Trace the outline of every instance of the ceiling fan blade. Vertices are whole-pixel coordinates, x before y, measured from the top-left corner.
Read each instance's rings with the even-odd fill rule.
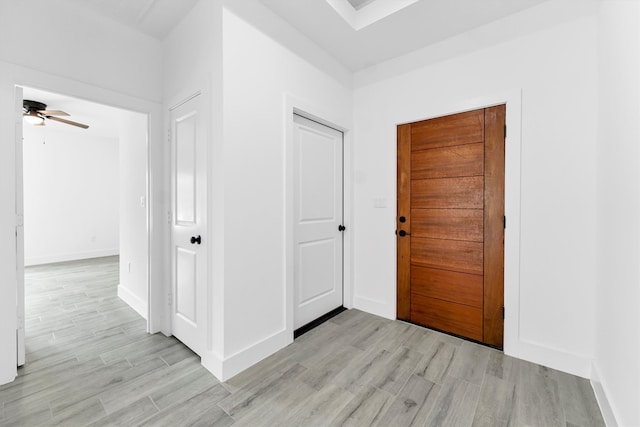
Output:
[[[52,120],[71,125],[86,129],[90,127],[87,125],[72,121],[53,116],[44,116],[48,119]]]
[[[38,110],[37,112],[46,116],[70,116],[69,114],[63,111],[59,110]]]

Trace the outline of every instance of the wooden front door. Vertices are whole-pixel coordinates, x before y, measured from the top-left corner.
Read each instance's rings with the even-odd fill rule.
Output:
[[[398,126],[398,133],[397,292],[397,318],[468,338],[501,348],[503,343],[504,257],[504,169],[505,105],[487,108]]]

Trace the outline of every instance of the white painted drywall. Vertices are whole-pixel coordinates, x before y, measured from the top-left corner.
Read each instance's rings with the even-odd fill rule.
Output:
[[[0,274],[4,285],[0,287],[0,383],[11,381],[17,373],[15,344],[16,316],[15,173],[14,124],[11,118],[14,113],[14,88],[16,84],[49,90],[141,112],[150,112],[151,146],[151,175],[153,214],[152,227],[157,228],[152,247],[162,251],[164,235],[159,228],[166,218],[165,191],[161,184],[163,177],[164,153],[158,149],[164,139],[161,129],[160,109],[158,103],[162,96],[162,45],[159,41],[130,30],[108,19],[97,17],[81,8],[74,8],[66,2],[37,0],[30,4],[8,0],[0,0],[0,116],[0,140],[5,141],[0,147],[0,257]],[[162,284],[167,277],[158,265],[166,265],[160,254],[152,249],[152,282]],[[162,329],[164,325],[161,320],[150,325],[153,332]],[[48,48],[43,48],[43,37]],[[35,31],[23,31],[33,27]]]
[[[224,261],[225,277],[224,300],[224,353],[230,367],[226,374],[232,375],[291,340],[291,331],[287,330],[286,314],[289,309],[286,290],[287,266],[286,252],[291,243],[286,241],[287,229],[286,171],[288,166],[287,123],[291,123],[292,110],[286,108],[286,98],[298,100],[298,106],[312,106],[318,116],[333,122],[352,124],[352,93],[339,82],[315,68],[233,13],[225,9],[223,16],[224,124],[224,206],[225,212]]]
[[[117,184],[119,200],[119,228],[120,280],[118,288],[118,296],[139,313],[143,318],[148,318],[148,228],[147,213],[148,209],[147,190],[147,150],[148,128],[146,115],[126,111],[122,111],[120,115],[119,128],[119,178]]]
[[[162,75],[159,71],[162,59],[162,46],[158,40],[135,31],[106,17],[94,14],[87,10],[62,1],[33,0],[29,2],[18,2],[11,0],[0,0],[0,59],[9,62],[104,88],[158,102],[161,98]]]
[[[597,268],[594,379],[594,386],[608,425],[640,426],[640,185],[640,4],[636,1],[602,1],[599,16],[599,105],[597,213]]]
[[[59,130],[53,126],[35,127],[25,123],[23,129],[25,248],[25,265],[32,265],[112,255],[118,255],[119,202],[118,197],[118,140],[113,138],[89,136],[81,129]]]
[[[354,171],[355,251],[355,306],[389,318],[395,318],[395,271],[396,125],[448,113],[472,101],[511,91],[521,91],[521,188],[510,196],[520,196],[520,247],[516,259],[520,259],[520,277],[504,285],[511,290],[515,286],[520,299],[507,307],[507,321],[516,325],[517,341],[509,344],[511,354],[587,377],[593,352],[595,266],[595,187],[597,96],[597,29],[594,6],[586,3],[582,6],[571,5],[574,16],[547,28],[543,21],[558,5],[543,5],[461,36],[462,40],[452,40],[433,47],[434,52],[446,51],[448,42],[454,50],[463,40],[496,39],[495,35],[508,34],[513,36],[468,53],[415,69],[396,68],[396,76],[373,80],[378,72],[375,68],[356,75]],[[527,29],[535,19],[540,20],[542,30],[512,34],[521,21]],[[374,208],[374,199],[387,199],[388,209]],[[399,64],[420,62],[420,58],[403,58]],[[427,49],[414,55],[429,55]]]

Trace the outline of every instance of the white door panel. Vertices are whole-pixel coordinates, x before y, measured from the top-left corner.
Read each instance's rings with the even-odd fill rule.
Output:
[[[341,306],[343,301],[342,263],[343,251],[343,236],[338,227],[342,224],[343,206],[342,194],[343,180],[342,176],[343,134],[338,131],[294,114],[294,202],[295,244],[294,285],[294,328],[296,329]]]
[[[171,110],[172,160],[172,284],[172,334],[199,355],[205,350],[206,334],[206,261],[207,243],[203,238],[206,234],[206,154],[205,121],[201,107],[201,95],[197,95],[179,106]]]

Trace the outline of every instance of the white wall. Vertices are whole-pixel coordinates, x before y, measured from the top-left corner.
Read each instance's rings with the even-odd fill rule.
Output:
[[[521,114],[521,133],[507,138],[507,159],[516,148],[509,141],[521,140],[521,163],[507,161],[507,200],[519,202],[520,218],[507,217],[507,237],[519,234],[519,246],[506,246],[509,272],[519,267],[519,273],[505,279],[506,324],[505,351],[522,358],[588,377],[593,349],[595,266],[595,192],[597,72],[596,61],[597,29],[593,5],[585,1],[582,11],[577,4],[564,3],[574,17],[546,28],[545,19],[557,12],[559,2],[551,2],[489,25],[414,54],[418,58],[401,58],[396,63],[356,73],[355,110],[355,280],[355,305],[390,318],[395,318],[395,271],[396,125],[458,111],[484,99],[499,99],[503,93],[521,93],[521,105],[508,105],[507,123]],[[443,52],[477,40],[497,40],[500,34],[512,34],[509,38],[482,48],[415,69],[402,69],[402,64],[415,64],[431,52]],[[380,70],[399,64],[395,77],[375,79]],[[373,198],[386,197],[389,208],[373,209]],[[533,20],[539,20],[542,30],[529,32]],[[519,35],[512,30],[520,25],[527,30]],[[521,176],[508,172],[516,167],[520,169]],[[518,128],[507,130],[518,133]]]
[[[23,127],[25,244],[25,264],[29,265],[105,256],[118,254],[118,216],[119,212],[118,189],[118,140],[113,138],[86,136],[81,129],[59,130],[53,126],[37,127],[27,124]]]
[[[87,12],[85,8],[76,6],[63,0],[34,0],[27,2],[0,0],[0,59],[9,62],[104,88],[154,101],[160,101],[162,74],[159,69],[162,59],[161,43],[152,37],[141,34],[108,18]]]
[[[603,1],[600,10],[599,106],[598,159],[598,182],[597,265],[595,353],[593,384],[608,425],[640,426],[640,181],[640,65],[640,4],[633,1]]]
[[[96,16],[61,0],[47,1],[39,0],[29,3],[0,0],[0,115],[4,118],[0,122],[0,153],[0,272],[4,285],[0,287],[0,383],[11,381],[17,373],[15,344],[16,318],[16,292],[15,199],[15,148],[13,144],[16,126],[22,126],[21,119],[15,124],[10,118],[17,113],[14,103],[14,87],[20,85],[48,90],[140,112],[150,113],[151,176],[152,219],[152,282],[162,285],[167,278],[158,265],[164,265],[161,257],[153,248],[163,249],[164,233],[154,231],[166,220],[165,187],[159,184],[163,178],[163,152],[157,150],[159,142],[165,140],[160,131],[161,121],[158,102],[162,93],[162,44],[157,40],[141,35],[110,20]],[[155,331],[164,325],[151,322],[151,330]],[[54,48],[42,48],[43,40]],[[33,27],[35,31],[23,31]]]
[[[224,350],[230,368],[224,375],[232,375],[293,340],[290,319],[292,300],[290,293],[290,260],[287,255],[292,245],[287,218],[290,201],[287,197],[288,180],[291,180],[292,156],[287,135],[292,122],[292,108],[296,107],[339,126],[350,127],[352,122],[352,92],[338,81],[320,71],[230,11],[225,9],[223,16],[224,121],[225,237],[225,287],[224,291],[225,321]]]
[[[147,216],[148,212],[147,189],[147,136],[148,130],[147,119],[145,115],[126,111],[122,111],[120,115],[119,130],[119,178],[117,184],[119,200],[119,212],[120,223],[119,232],[120,244],[119,248],[120,258],[120,280],[118,288],[118,296],[138,312],[144,318],[148,318],[148,248],[149,244]]]

